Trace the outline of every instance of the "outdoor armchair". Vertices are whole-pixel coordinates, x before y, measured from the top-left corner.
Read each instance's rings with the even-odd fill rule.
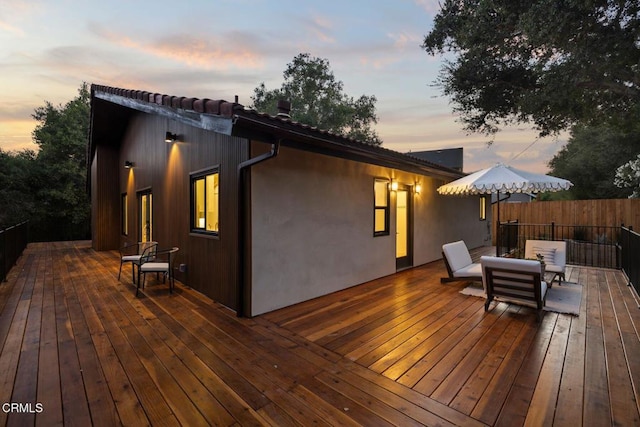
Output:
[[[537,309],[539,321],[542,316],[542,310],[546,303],[547,285],[543,280],[540,261],[488,256],[481,256],[483,284],[486,295],[485,311],[488,311],[491,301],[496,297],[519,304],[531,306]]]
[[[482,281],[482,270],[479,263],[473,263],[470,254],[464,241],[460,240],[455,242],[444,244],[442,250],[443,259],[448,272],[449,277],[445,278],[441,278],[441,283],[464,280],[469,281]]]
[[[542,256],[545,264],[545,271],[555,273],[552,279],[549,283],[550,287],[554,279],[558,276],[558,282],[560,286],[563,280],[566,281],[565,276],[566,259],[567,245],[566,241],[529,240],[527,240],[525,244],[525,259],[536,259],[538,254]]]
[[[162,274],[163,278],[163,283],[168,279],[170,293],[172,293],[175,283],[173,268],[173,264],[175,260],[175,256],[179,249],[180,248],[174,247],[170,249],[157,250],[157,248],[148,248],[142,255],[138,269],[138,281],[136,291],[136,296],[137,296],[140,288],[144,289],[146,274],[151,273]]]
[[[125,263],[131,263],[132,269],[132,279],[133,283],[136,283],[135,278],[135,267],[139,266],[141,257],[143,252],[147,249],[153,247],[157,247],[158,242],[152,241],[146,242],[139,242],[131,244],[132,243],[127,242],[120,249],[120,258],[121,256],[118,278],[120,281],[122,266]]]

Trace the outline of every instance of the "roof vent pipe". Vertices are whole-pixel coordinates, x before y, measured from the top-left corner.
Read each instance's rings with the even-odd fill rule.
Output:
[[[291,119],[290,113],[291,109],[291,102],[286,100],[278,100],[277,105],[278,114],[275,116],[280,118]]]

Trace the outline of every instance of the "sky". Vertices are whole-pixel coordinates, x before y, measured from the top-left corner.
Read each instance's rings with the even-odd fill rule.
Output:
[[[540,139],[529,124],[505,128],[493,137],[466,133],[452,110],[452,104],[434,84],[445,58],[429,56],[420,46],[439,9],[438,0],[326,0],[318,1],[296,0],[152,0],[1,0],[0,5],[0,90],[3,100],[0,104],[0,148],[7,151],[38,147],[32,143],[32,132],[36,124],[32,117],[34,110],[48,102],[60,106],[75,98],[82,82],[188,97],[233,100],[237,95],[241,104],[251,106],[253,90],[263,81],[268,89],[279,88],[283,81],[282,73],[296,55],[303,52],[328,60],[336,79],[343,82],[345,93],[356,98],[362,95],[375,96],[378,122],[374,127],[386,148],[402,152],[464,147],[464,172],[472,172],[501,162],[535,172],[548,173],[547,163],[566,142],[566,135]]]

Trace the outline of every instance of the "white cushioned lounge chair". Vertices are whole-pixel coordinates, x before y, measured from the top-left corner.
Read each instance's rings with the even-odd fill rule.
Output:
[[[481,261],[483,280],[483,286],[486,294],[485,311],[488,311],[491,301],[496,297],[502,300],[507,300],[518,304],[532,306],[537,310],[539,321],[542,316],[542,310],[546,303],[547,283],[543,280],[541,266],[539,261],[487,256],[482,256]]]
[[[539,254],[544,257],[545,267],[546,272],[552,272],[554,275],[551,281],[548,282],[550,287],[557,276],[559,285],[563,284],[562,281],[566,281],[565,276],[566,258],[567,246],[566,241],[529,240],[527,240],[525,244],[525,258],[530,259],[536,259],[536,255]]]
[[[455,242],[444,244],[442,248],[443,259],[448,272],[449,277],[445,278],[441,278],[441,283],[445,283],[453,281],[482,281],[482,271],[480,263],[473,263],[470,254],[464,241],[460,240]]]

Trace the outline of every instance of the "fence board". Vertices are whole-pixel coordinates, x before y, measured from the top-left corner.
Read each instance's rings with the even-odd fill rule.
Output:
[[[599,199],[593,200],[547,201],[523,202],[502,202],[500,206],[500,221],[517,220],[521,223],[536,224],[548,224],[554,221],[556,225],[598,226],[618,226],[622,224],[626,226],[633,226],[636,230],[640,229],[640,199]],[[492,208],[493,219],[497,218],[497,207],[494,202]],[[493,243],[495,246],[495,227],[492,227],[493,237]]]

